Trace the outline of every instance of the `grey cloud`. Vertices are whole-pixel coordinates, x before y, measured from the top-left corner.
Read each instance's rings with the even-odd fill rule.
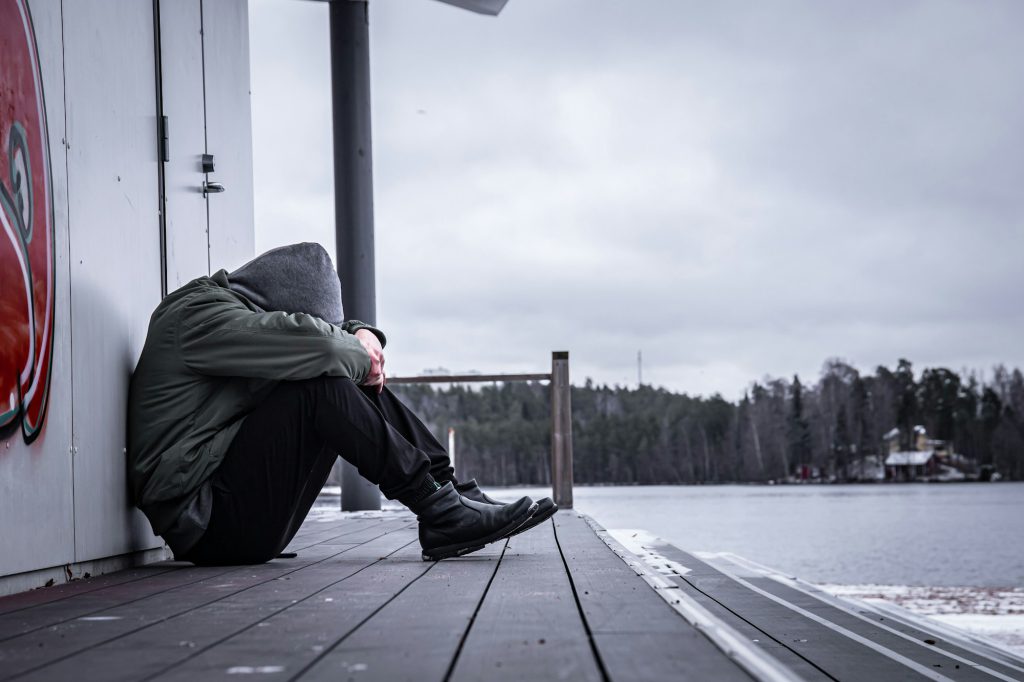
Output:
[[[499,19],[484,18],[428,1],[378,0],[371,5],[379,323],[389,332],[389,366],[403,374],[434,366],[491,371],[536,369],[555,347],[573,351],[574,377],[624,383],[635,379],[635,350],[645,349],[645,379],[679,390],[736,394],[763,374],[815,376],[826,357],[842,356],[866,370],[906,355],[919,364],[986,367],[999,361],[1023,365],[1020,254],[1024,252],[1024,64],[1018,38],[1024,7],[1014,2],[721,3],[513,0]],[[259,245],[313,238],[333,247],[325,6],[288,1],[255,3],[252,10]]]

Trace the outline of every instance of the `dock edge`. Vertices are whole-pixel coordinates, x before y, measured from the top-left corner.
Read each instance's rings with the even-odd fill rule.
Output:
[[[802,679],[776,660],[740,635],[732,628],[706,609],[666,578],[649,569],[642,558],[631,552],[590,516],[579,514],[606,545],[641,578],[674,610],[685,620],[705,636],[727,656],[754,678],[763,682],[798,682]]]

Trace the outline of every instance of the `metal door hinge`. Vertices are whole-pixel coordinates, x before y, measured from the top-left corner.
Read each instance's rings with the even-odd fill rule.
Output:
[[[158,130],[160,153],[160,160],[163,162],[169,162],[168,122],[168,116],[161,116],[159,119]]]

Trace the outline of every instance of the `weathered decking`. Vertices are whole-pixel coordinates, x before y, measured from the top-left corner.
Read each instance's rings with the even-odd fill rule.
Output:
[[[760,576],[731,577],[699,559],[669,547],[657,549],[676,570],[651,570],[573,512],[559,512],[551,522],[473,555],[435,563],[421,562],[414,520],[408,513],[387,512],[361,515],[314,515],[290,546],[299,556],[252,567],[203,568],[167,562],[0,599],[0,679],[199,680],[247,673],[278,679],[329,680],[648,680],[839,679],[843,680],[964,679],[1024,679],[1024,671],[1011,661],[979,660],[978,652],[937,640],[936,636],[896,622],[876,624],[783,583]]]

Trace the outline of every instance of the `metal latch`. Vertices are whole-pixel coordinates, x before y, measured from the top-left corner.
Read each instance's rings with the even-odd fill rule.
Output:
[[[204,180],[203,185],[203,192],[204,196],[211,193],[221,193],[225,191],[225,188],[223,184],[216,182],[209,182]]]

